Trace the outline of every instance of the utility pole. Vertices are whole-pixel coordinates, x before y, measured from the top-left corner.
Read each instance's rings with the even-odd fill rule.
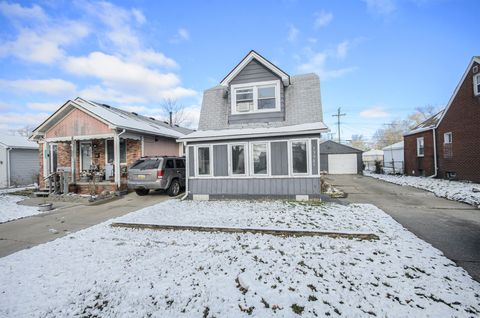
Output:
[[[339,107],[337,111],[337,114],[331,116],[336,117],[337,117],[338,136],[338,142],[341,143],[340,126],[340,117],[342,116],[346,116],[346,115],[344,112],[342,115],[341,110],[341,108]]]

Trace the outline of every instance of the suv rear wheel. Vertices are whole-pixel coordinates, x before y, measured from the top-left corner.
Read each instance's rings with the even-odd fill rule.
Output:
[[[135,189],[136,194],[140,196],[144,196],[148,194],[149,193],[149,189]]]
[[[170,186],[168,189],[168,195],[172,197],[175,196],[179,195],[180,191],[180,184],[178,180],[177,179],[173,179]]]

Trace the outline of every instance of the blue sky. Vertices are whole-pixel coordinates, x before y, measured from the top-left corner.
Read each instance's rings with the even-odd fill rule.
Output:
[[[240,60],[249,50],[254,49],[291,75],[316,71],[320,75],[324,120],[336,133],[334,113],[339,106],[345,114],[342,135],[348,140],[352,134],[361,134],[368,138],[385,123],[404,117],[418,106],[430,105],[441,106],[446,104],[472,56],[480,54],[480,42],[478,38],[478,1],[447,0],[283,1],[128,1],[103,2],[93,1],[52,1],[20,2],[0,0],[0,130],[37,125],[64,102],[78,95],[151,116],[164,117],[159,106],[164,98],[173,98],[186,107],[189,125],[196,126],[203,90],[217,84]]]

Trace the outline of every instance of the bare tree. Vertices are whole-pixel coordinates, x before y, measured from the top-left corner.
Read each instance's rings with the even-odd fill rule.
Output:
[[[352,135],[351,138],[350,145],[355,148],[357,149],[364,150],[364,151],[369,149],[370,148],[367,142],[364,138],[363,135]]]
[[[185,122],[186,118],[186,114],[184,109],[184,105],[178,103],[176,99],[167,98],[161,103],[161,107],[166,114],[167,118],[166,122],[167,120],[172,125],[179,125]]]
[[[7,132],[11,135],[17,135],[25,137],[29,137],[31,135],[34,128],[34,127],[28,125],[21,128],[13,129],[11,129]]]
[[[439,112],[439,107],[436,107],[432,105],[426,105],[424,106],[416,107],[414,112],[408,116],[409,126],[410,130],[411,129],[423,122],[434,115]]]

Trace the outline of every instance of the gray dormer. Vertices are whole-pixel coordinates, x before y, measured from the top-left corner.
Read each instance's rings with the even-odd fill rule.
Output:
[[[214,87],[205,91],[200,115],[199,130],[222,129],[228,128],[282,126],[322,121],[322,112],[320,98],[320,83],[317,74],[308,74],[291,77],[286,73],[254,51],[251,51],[221,82],[219,86]]]

